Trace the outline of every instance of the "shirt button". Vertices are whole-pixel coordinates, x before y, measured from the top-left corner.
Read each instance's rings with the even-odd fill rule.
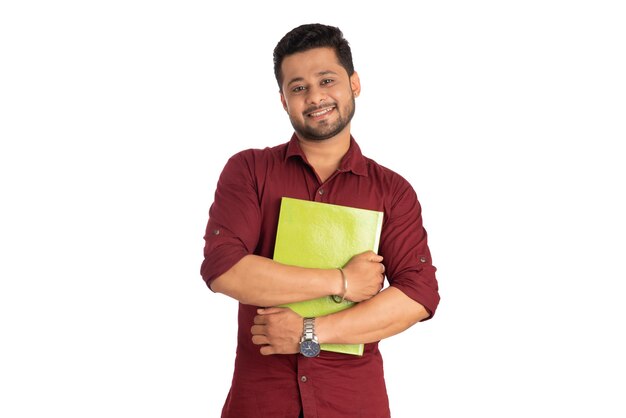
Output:
[[[323,195],[325,191],[323,190],[325,189],[319,189],[318,192],[320,195]]]
[[[421,258],[420,256],[420,262],[425,263],[427,261],[426,257],[422,256]]]
[[[306,383],[308,379],[307,376],[303,376],[305,375],[301,376],[300,380],[302,381],[300,382]]]
[[[215,229],[214,231],[213,229],[213,235],[218,235],[220,234],[220,230],[219,229]]]

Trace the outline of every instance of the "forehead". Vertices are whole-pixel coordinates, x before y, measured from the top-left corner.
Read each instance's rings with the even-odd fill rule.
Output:
[[[307,78],[330,71],[347,76],[347,72],[341,65],[333,48],[316,48],[286,56],[282,62],[281,67],[283,78],[283,83],[289,83],[291,80],[299,78]]]

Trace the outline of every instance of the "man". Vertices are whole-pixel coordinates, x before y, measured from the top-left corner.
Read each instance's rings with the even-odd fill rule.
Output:
[[[238,345],[232,384],[221,417],[311,418],[390,417],[378,341],[403,331],[418,322],[431,318],[439,302],[438,288],[421,217],[421,208],[413,189],[401,176],[363,156],[349,129],[361,87],[358,75],[354,70],[349,45],[338,28],[319,24],[298,26],[285,35],[274,50],[274,68],[283,107],[288,115],[295,132],[288,143],[270,148],[242,151],[229,159],[220,177],[209,214],[201,275],[212,290],[239,300]],[[281,197],[304,199],[385,212],[378,254],[370,252],[355,255],[342,269],[312,269],[283,265],[272,260]],[[275,307],[281,304],[327,296],[336,295],[358,303],[350,309],[308,321],[287,308]],[[302,339],[313,343],[366,343],[363,357],[323,351],[311,353],[300,349]],[[390,286],[381,291],[385,274]]]

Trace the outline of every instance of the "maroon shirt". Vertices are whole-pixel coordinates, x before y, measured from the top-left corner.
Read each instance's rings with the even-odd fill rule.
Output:
[[[248,253],[272,258],[281,198],[288,197],[355,207],[384,212],[379,252],[383,257],[389,285],[397,288],[422,305],[433,315],[439,302],[438,287],[427,242],[427,235],[422,225],[421,208],[413,189],[403,177],[363,156],[353,137],[348,153],[343,157],[339,169],[323,184],[305,158],[295,134],[288,143],[271,148],[242,151],[229,159],[219,179],[209,217],[205,238],[204,260],[200,271],[207,284],[228,270]],[[317,358],[306,358],[298,354],[261,356],[258,346],[252,344],[251,329],[257,306],[239,304],[238,343],[232,385],[223,409],[222,417],[297,418],[302,406],[306,418],[389,417],[390,413],[383,373],[382,359],[377,343],[366,344],[363,357],[323,351]]]

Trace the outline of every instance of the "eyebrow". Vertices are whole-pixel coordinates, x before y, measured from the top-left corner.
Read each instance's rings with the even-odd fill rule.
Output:
[[[315,74],[316,76],[321,77],[328,75],[337,75],[337,73],[333,71],[329,70],[324,70],[326,71],[321,71]],[[296,82],[304,81],[304,77],[297,77],[290,80],[287,85],[288,86]]]

